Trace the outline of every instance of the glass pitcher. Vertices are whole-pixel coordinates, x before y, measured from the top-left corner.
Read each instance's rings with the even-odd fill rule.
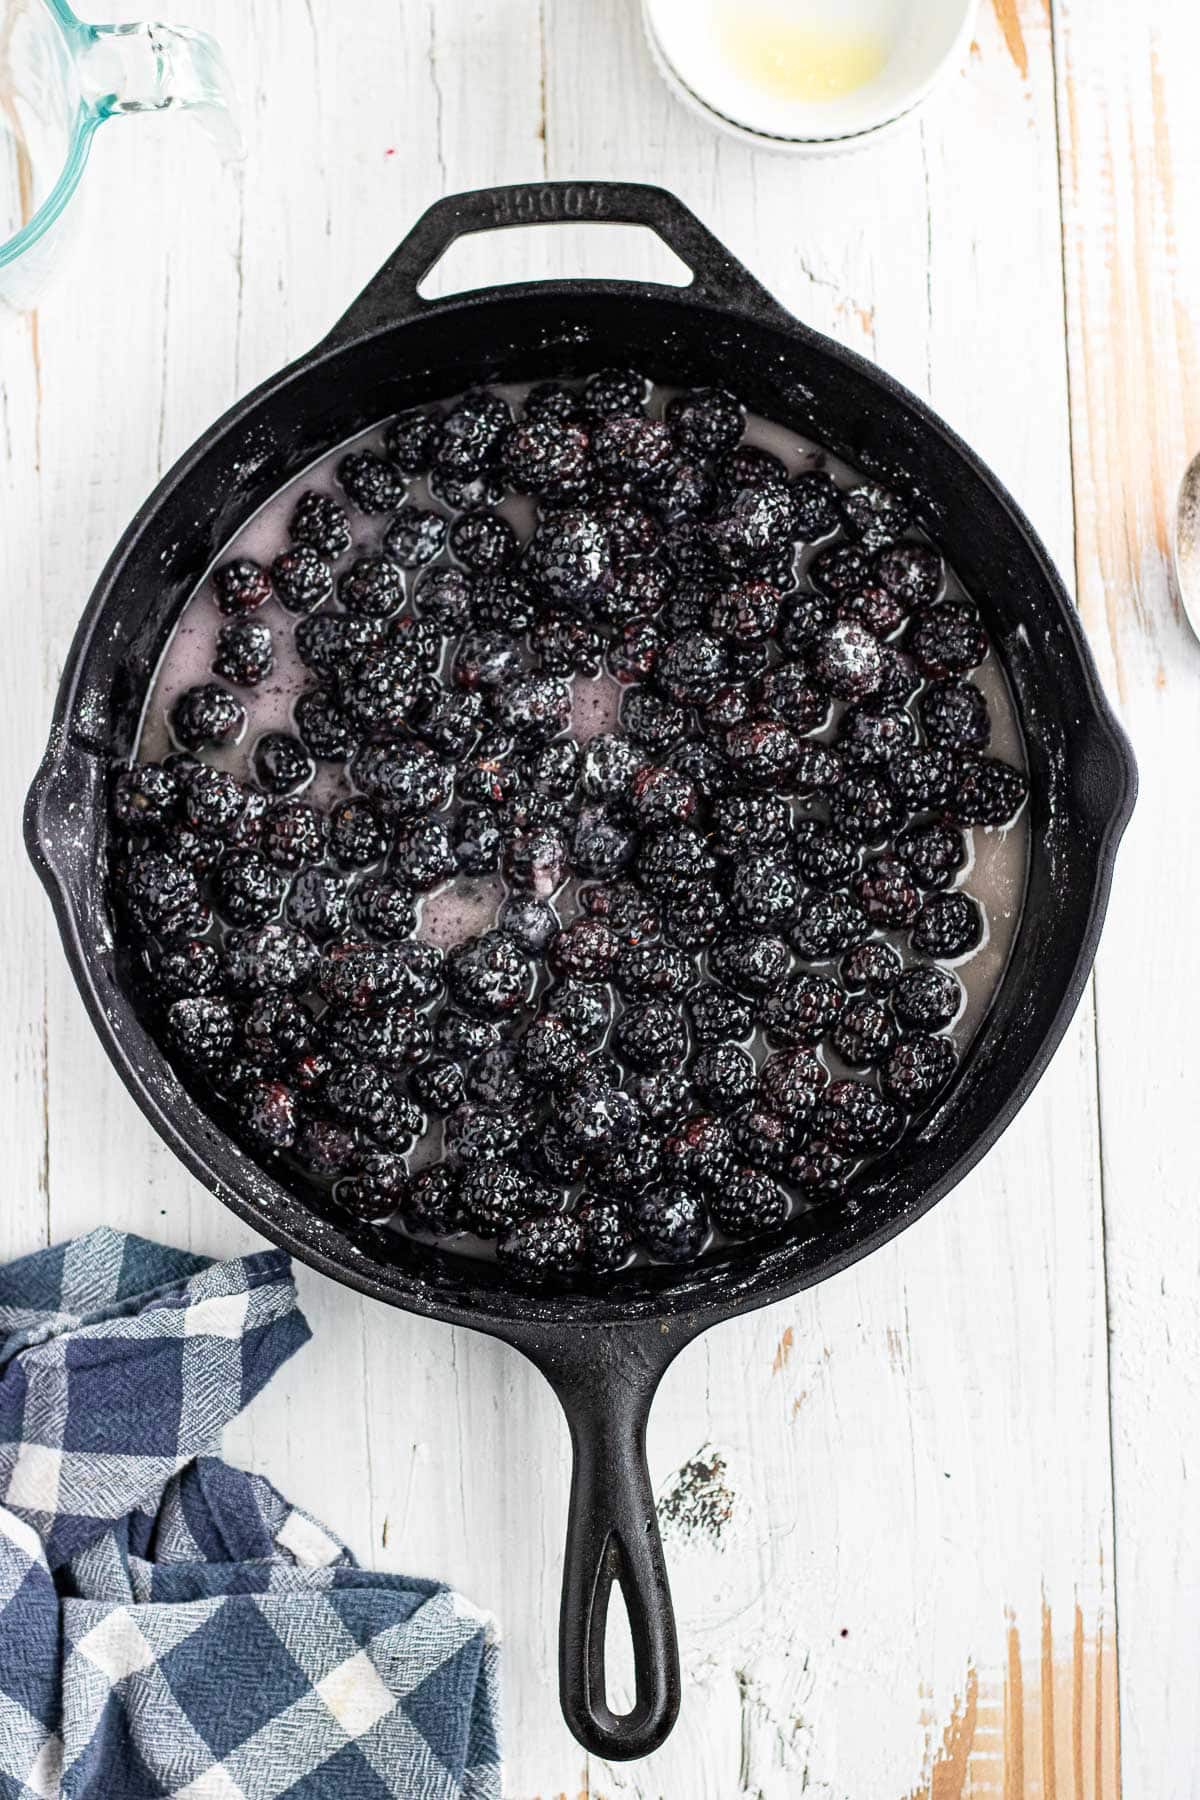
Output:
[[[170,109],[196,108],[226,155],[236,155],[240,147],[227,68],[215,42],[203,32],[155,23],[92,25],[77,19],[63,0],[0,0],[0,310],[25,308],[35,301],[62,241],[64,217],[86,167],[92,135],[104,121],[116,115]]]

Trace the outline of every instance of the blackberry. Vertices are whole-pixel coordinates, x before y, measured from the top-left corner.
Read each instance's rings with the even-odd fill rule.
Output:
[[[852,1166],[852,1157],[824,1142],[813,1142],[789,1162],[787,1172],[788,1180],[810,1198],[829,1198],[841,1192],[846,1177]]]
[[[549,898],[562,886],[567,870],[567,846],[561,835],[553,829],[541,828],[520,834],[507,845],[504,858],[504,872],[512,886],[543,899]]]
[[[610,415],[600,422],[591,434],[591,458],[593,467],[606,487],[637,487],[651,480],[672,456],[672,435],[662,422],[650,419],[640,412],[630,414]]]
[[[245,730],[246,712],[240,701],[226,688],[216,683],[207,683],[187,689],[176,701],[171,710],[170,721],[173,734],[179,743],[193,751],[208,745],[222,745],[237,741]]]
[[[550,963],[556,974],[570,976],[582,981],[603,981],[608,979],[620,947],[620,940],[612,930],[598,919],[579,917],[562,931],[551,948]]]
[[[650,999],[628,1007],[617,1021],[614,1033],[615,1046],[622,1059],[640,1071],[649,1072],[666,1069],[682,1062],[687,1050],[686,1032],[682,1019],[676,1010],[662,999]]]
[[[402,739],[397,741],[366,745],[355,757],[352,770],[356,784],[386,819],[409,819],[449,805],[453,788],[453,769],[420,740]]]
[[[790,558],[793,550],[794,520],[790,495],[785,487],[772,486],[763,488],[742,490],[728,509],[707,527],[706,536],[714,562],[728,575],[744,575],[755,571],[773,574],[781,558]],[[792,585],[789,572],[781,585]]]
[[[824,794],[837,788],[844,778],[845,770],[838,751],[818,742],[804,740],[799,745],[789,784],[797,794],[806,795],[817,793]]]
[[[617,638],[610,645],[608,655],[609,668],[618,681],[626,685],[643,680],[650,675],[664,640],[661,626],[652,619],[638,618],[624,627]]]
[[[895,543],[907,528],[910,521],[910,511],[906,503],[895,494],[875,484],[864,484],[840,493],[840,510],[847,532],[869,551],[879,551]]]
[[[891,945],[877,941],[868,941],[849,951],[843,959],[840,968],[842,982],[852,991],[864,990],[875,998],[881,998],[890,993],[900,975],[902,966],[899,955]]]
[[[232,1011],[224,1000],[207,996],[179,998],[168,1007],[166,1018],[167,1037],[173,1049],[191,1065],[214,1074],[225,1065],[232,1051],[235,1027]]]
[[[503,843],[503,835],[492,808],[476,803],[463,806],[454,818],[452,829],[454,851],[459,867],[470,876],[486,874],[498,869]]]
[[[757,1170],[778,1174],[783,1171],[795,1146],[796,1130],[791,1122],[779,1113],[754,1101],[747,1101],[739,1107],[730,1121],[734,1153],[734,1166],[729,1169],[726,1180],[718,1188],[718,1194],[732,1183],[736,1161],[742,1161]]]
[[[875,705],[905,706],[921,686],[921,677],[909,655],[893,645],[883,645],[880,652],[881,664],[880,684],[872,698]]]
[[[525,397],[522,410],[522,419],[541,419],[545,418],[568,422],[581,420],[584,416],[584,407],[581,393],[558,382],[547,381],[534,385]]]
[[[336,808],[330,816],[328,842],[330,856],[340,868],[364,868],[382,860],[388,848],[388,835],[374,807],[368,799],[350,801]]]
[[[706,1113],[685,1119],[672,1134],[663,1139],[661,1150],[664,1171],[668,1180],[696,1180],[706,1187],[716,1187],[731,1175],[735,1162],[735,1140],[729,1121]]]
[[[145,932],[161,932],[192,916],[199,903],[199,890],[195,875],[192,871],[162,852],[154,851],[135,856],[129,863],[124,882],[124,895],[135,923]]]
[[[768,1042],[775,1046],[800,1048],[814,1046],[831,1032],[845,1004],[845,994],[835,982],[823,976],[804,973],[787,977],[763,999],[759,1012]]]
[[[815,687],[807,670],[799,662],[785,662],[771,669],[755,686],[754,699],[761,716],[780,721],[801,734],[821,729],[828,720],[830,709],[829,697]]]
[[[842,893],[814,891],[807,894],[801,903],[791,939],[798,954],[804,961],[823,961],[832,959],[857,946],[869,936],[870,928],[858,907]]]
[[[727,900],[713,881],[700,878],[680,891],[670,893],[665,900],[663,932],[670,942],[685,950],[696,951],[714,943],[728,926],[729,908]]]
[[[518,1045],[518,1069],[522,1078],[536,1088],[562,1090],[579,1077],[584,1065],[584,1054],[577,1036],[562,1016],[546,1015],[536,1019],[528,1026]]]
[[[562,1281],[578,1265],[583,1252],[582,1230],[577,1215],[556,1213],[548,1216],[526,1218],[517,1221],[500,1241],[497,1250],[498,1261],[518,1276],[538,1285]]]
[[[837,736],[837,748],[844,762],[851,768],[884,768],[895,754],[913,750],[916,740],[916,731],[910,714],[900,706],[885,707],[873,704],[851,706],[843,716]]]
[[[510,895],[500,909],[497,922],[500,928],[516,940],[529,956],[542,956],[561,930],[560,919],[549,902],[520,895]]]
[[[868,554],[859,544],[838,544],[818,553],[809,566],[808,573],[816,590],[834,600],[840,600],[859,593],[871,583],[871,562]]]
[[[528,743],[539,744],[546,742],[568,728],[571,716],[571,695],[567,684],[555,676],[538,671],[519,675],[503,684],[496,697],[494,711],[499,724],[514,736]]]
[[[478,632],[464,636],[456,649],[451,666],[452,678],[458,686],[468,690],[497,690],[521,673],[521,665],[518,650],[507,635],[493,632]]]
[[[406,484],[395,468],[373,451],[364,450],[345,455],[337,465],[337,479],[355,506],[365,514],[380,514],[394,512],[404,500]]]
[[[567,798],[573,794],[579,774],[582,755],[580,745],[574,740],[565,739],[541,747],[529,757],[526,767],[528,779],[536,792],[557,798]]]
[[[843,1010],[832,1033],[833,1047],[844,1062],[853,1067],[865,1067],[884,1061],[892,1050],[896,1037],[894,1025],[886,1006],[869,999],[852,1000]]]
[[[837,604],[835,616],[838,620],[854,620],[879,640],[890,638],[902,627],[908,615],[897,599],[881,587],[868,587],[858,594],[844,597]]]
[[[407,887],[419,892],[426,892],[441,885],[457,872],[458,865],[446,824],[435,818],[420,818],[404,826],[396,833],[388,867]]]
[[[603,420],[610,417],[631,415],[643,410],[649,386],[644,375],[635,370],[627,368],[605,368],[589,378],[583,387],[582,404],[585,412],[592,420]]]
[[[624,1141],[592,1155],[592,1185],[598,1185],[607,1193],[627,1197],[637,1194],[661,1178],[662,1164],[658,1135],[641,1127],[642,1113],[630,1095],[623,1096],[634,1108],[640,1126]]]
[[[398,1094],[388,1076],[370,1063],[351,1063],[338,1066],[326,1083],[325,1098],[335,1114],[358,1125],[384,1147],[396,1151],[407,1150],[423,1127],[423,1118],[414,1103]]]
[[[289,995],[272,994],[258,997],[251,1003],[241,1022],[241,1037],[247,1057],[257,1067],[281,1074],[303,1055],[309,1043],[313,1022],[312,1015],[301,1002]]]
[[[271,566],[271,580],[274,591],[285,608],[292,613],[308,613],[328,599],[333,591],[333,573],[327,561],[315,550],[305,545],[298,545],[277,555]]]
[[[374,620],[386,619],[401,607],[404,597],[403,581],[393,560],[387,556],[359,556],[338,582],[338,596],[342,606],[353,618]]]
[[[594,1048],[604,1037],[612,1017],[612,1001],[607,989],[600,985],[569,978],[556,986],[545,999],[545,1017],[559,1020],[568,1028],[578,1043],[587,1048]]]
[[[740,924],[755,931],[768,931],[785,926],[795,917],[801,896],[800,884],[792,868],[784,860],[757,854],[734,863],[730,888],[731,911]]]
[[[260,1081],[251,1084],[241,1102],[240,1117],[243,1128],[256,1144],[269,1152],[290,1149],[295,1143],[298,1125],[295,1095],[289,1087],[278,1081]]]
[[[218,567],[212,577],[214,599],[219,610],[227,616],[232,617],[254,610],[264,604],[271,596],[270,578],[258,563],[248,558],[236,558]]]
[[[529,645],[545,674],[561,676],[574,674],[597,675],[600,670],[604,649],[604,639],[587,621],[573,612],[552,610],[544,613],[529,629]]]
[[[964,999],[963,989],[957,977],[948,970],[923,965],[908,969],[897,980],[892,993],[893,1011],[903,1025],[927,1032],[936,1032],[951,1024],[960,1012]]]
[[[427,479],[430,496],[453,512],[463,511],[478,505],[497,505],[505,496],[505,483],[495,468],[484,468],[475,476],[458,476],[436,464]]]
[[[525,566],[532,578],[553,601],[576,602],[585,599],[600,585],[609,565],[608,533],[603,521],[590,512],[568,509],[541,520],[525,552]]]
[[[678,1066],[639,1074],[630,1079],[628,1087],[647,1119],[660,1126],[675,1126],[695,1103],[690,1084]]]
[[[725,649],[719,640],[702,631],[689,631],[663,646],[655,660],[653,675],[654,683],[673,700],[682,704],[701,704],[711,698],[727,675],[727,659]]]
[[[919,885],[926,888],[940,888],[949,884],[960,869],[965,866],[967,854],[965,840],[961,832],[941,823],[932,822],[910,826],[897,837],[895,847],[898,854],[908,866]]]
[[[302,1117],[298,1123],[294,1148],[297,1158],[316,1175],[327,1177],[340,1175],[359,1161],[358,1135],[353,1127],[329,1119]],[[356,1183],[362,1178],[354,1177]],[[381,1207],[380,1217],[385,1209]]]
[[[787,467],[779,457],[757,446],[740,444],[722,458],[719,471],[723,484],[729,492],[735,494],[743,489],[787,485]]]
[[[793,519],[797,536],[807,542],[813,542],[828,535],[837,528],[840,516],[839,491],[831,476],[819,469],[798,473],[790,484]]]
[[[730,1043],[718,1043],[702,1049],[693,1060],[690,1072],[692,1083],[703,1102],[717,1112],[729,1112],[749,1097],[755,1085],[756,1073],[754,1060],[745,1049]]]
[[[219,864],[227,847],[219,838],[193,830],[186,824],[171,829],[163,840],[164,848],[169,855],[197,875],[211,873]]]
[[[388,458],[404,475],[415,476],[427,473],[435,460],[441,433],[441,417],[440,413],[415,410],[399,416],[388,425],[384,435],[385,450]]]
[[[754,787],[779,787],[796,766],[800,753],[800,739],[789,726],[770,720],[758,720],[736,725],[725,734],[725,749],[732,767],[740,779]]]
[[[522,786],[521,771],[516,761],[509,756],[510,746],[504,738],[490,736],[477,746],[474,754],[458,771],[455,782],[457,797],[468,804],[482,803],[497,808],[504,806],[515,799]]]
[[[472,749],[480,735],[483,712],[481,697],[477,693],[439,688],[435,694],[421,704],[414,717],[413,727],[432,748],[451,760],[461,759]]]
[[[214,945],[195,939],[186,939],[163,950],[154,963],[154,982],[158,993],[167,1001],[211,995],[219,986],[220,968],[218,955]]]
[[[197,831],[221,836],[227,841],[232,841],[247,804],[246,796],[236,778],[226,771],[187,759],[171,758],[170,770],[179,788],[183,814],[188,824]]]
[[[598,512],[608,531],[610,551],[614,564],[622,568],[629,563],[653,556],[661,541],[661,527],[652,513],[637,500],[626,494],[619,494],[603,502]]]
[[[694,785],[675,769],[650,764],[638,769],[631,785],[630,802],[639,827],[646,830],[659,826],[684,824],[696,813],[698,796]]]
[[[366,732],[403,729],[420,693],[420,671],[411,651],[405,647],[384,644],[373,648],[355,657],[339,673],[339,697],[343,708],[355,725]]]
[[[412,1073],[410,1085],[415,1098],[427,1111],[444,1114],[456,1108],[465,1098],[464,1076],[461,1064],[452,1060],[432,1060],[418,1066]]]
[[[325,825],[321,816],[311,807],[294,800],[280,800],[269,806],[264,814],[260,838],[263,854],[280,869],[293,870],[305,863],[319,861],[324,853]]]
[[[513,1012],[529,999],[534,971],[516,941],[503,932],[493,929],[463,945],[451,956],[448,966],[449,984],[454,997],[468,1011],[487,1017],[499,1017]]]
[[[260,927],[228,933],[221,948],[224,975],[229,988],[238,995],[249,996],[275,991],[298,992],[308,985],[318,961],[317,950],[302,933],[279,924],[269,923]]]
[[[479,576],[474,583],[471,605],[471,619],[477,630],[515,635],[530,628],[537,617],[539,601],[530,582],[520,573],[511,569],[499,569]]]
[[[441,1011],[434,1028],[434,1044],[439,1054],[470,1059],[500,1045],[503,1037],[502,1025],[495,1019],[475,1017],[448,1006]]]
[[[603,1079],[584,1077],[559,1103],[559,1119],[568,1139],[587,1155],[618,1148],[631,1142],[637,1136],[641,1116],[636,1103],[628,1093],[609,1085]]]
[[[687,729],[687,716],[680,705],[645,688],[635,687],[623,696],[620,711],[621,722],[630,738],[651,756],[662,756],[682,741]]]
[[[336,1184],[333,1196],[338,1204],[358,1219],[376,1221],[387,1219],[400,1208],[407,1198],[408,1184],[407,1166],[404,1157],[391,1152],[374,1150],[361,1156],[361,1166],[357,1174]]]
[[[442,1163],[419,1170],[399,1185],[397,1196],[401,1218],[409,1229],[443,1237],[461,1231],[464,1225],[464,1212],[460,1177],[455,1170]]]
[[[616,571],[613,585],[603,588],[594,596],[591,604],[594,616],[607,625],[618,628],[657,611],[667,600],[670,594],[673,578],[669,569],[661,561],[645,559],[634,562],[624,562]]]
[[[414,598],[419,615],[445,636],[453,635],[465,629],[471,617],[474,584],[464,571],[450,566],[425,571],[417,582]]]
[[[735,1237],[752,1236],[774,1229],[787,1217],[787,1200],[781,1188],[762,1171],[751,1168],[739,1169],[731,1181],[715,1192],[711,1202],[714,1220],[720,1229]]]
[[[936,748],[901,752],[892,758],[888,771],[892,785],[910,811],[930,810],[944,806],[950,799],[961,772],[961,760],[954,751]]]
[[[732,450],[740,441],[745,425],[745,410],[736,396],[724,389],[705,387],[678,395],[668,403],[664,415],[672,436],[685,451],[705,457],[719,457]]]
[[[381,960],[386,974],[377,978],[376,983],[383,999],[393,999],[417,1006],[425,1004],[443,989],[445,954],[435,945],[411,941],[388,946]],[[352,946],[365,952],[369,958],[374,958],[373,946]]]
[[[956,602],[942,601],[929,609],[918,620],[907,640],[907,646],[921,672],[929,678],[963,675],[983,661],[988,651],[987,640],[974,607]]]
[[[268,733],[257,741],[253,755],[255,774],[261,786],[270,794],[285,795],[309,784],[315,774],[315,764],[309,752],[300,740],[290,734]]]
[[[397,1074],[427,1058],[430,1048],[430,1026],[425,1016],[404,1003],[391,1003],[372,1013],[329,1007],[320,1020],[320,1039],[337,1065],[370,1063]]]
[[[256,851],[229,854],[220,867],[213,882],[214,899],[222,915],[234,926],[262,925],[279,912],[287,885],[285,876]]]
[[[292,544],[309,547],[333,562],[351,547],[351,534],[347,512],[337,499],[308,489],[300,498],[291,515],[288,531]]]
[[[935,894],[927,899],[912,930],[911,939],[914,949],[932,958],[949,959],[960,957],[975,949],[982,940],[984,931],[983,917],[977,902],[966,893],[956,892]]]
[[[619,991],[629,999],[680,998],[695,985],[695,969],[691,958],[679,950],[660,942],[621,945],[612,966],[612,978]]]
[[[217,647],[212,664],[213,672],[238,686],[256,687],[271,674],[274,664],[274,651],[272,635],[268,626],[250,619],[234,619],[220,628],[217,638]]]
[[[885,855],[868,863],[854,883],[854,896],[866,917],[878,929],[902,929],[912,925],[921,909],[921,895],[906,864],[895,856]]]
[[[449,548],[457,561],[473,573],[490,573],[504,569],[517,555],[518,541],[516,532],[507,519],[488,507],[472,509],[459,515],[450,527],[448,538]]]
[[[822,633],[836,621],[836,610],[833,601],[816,594],[802,593],[788,599],[783,611],[777,636],[781,650],[789,657],[809,657]]]
[[[767,1057],[758,1074],[755,1092],[759,1105],[783,1118],[793,1133],[798,1133],[807,1122],[829,1080],[828,1071],[811,1049],[803,1047],[776,1051]]]
[[[936,600],[942,588],[944,570],[940,556],[929,545],[905,541],[881,549],[874,559],[872,569],[873,579],[910,611],[924,609]]]
[[[681,892],[698,878],[710,875],[715,868],[715,858],[700,833],[688,826],[660,828],[642,838],[636,857],[637,877],[645,890],[653,895]]]
[[[629,792],[640,765],[640,756],[628,739],[613,733],[601,733],[585,745],[579,780],[588,799],[618,799]]]
[[[173,820],[178,810],[180,795],[178,783],[170,771],[156,764],[144,764],[122,769],[114,781],[111,802],[112,815],[117,823],[128,831],[150,834],[158,833]]]
[[[294,714],[297,730],[302,740],[316,758],[327,761],[343,761],[352,756],[361,741],[359,731],[334,697],[324,689],[314,688],[300,695],[295,704]]]
[[[709,953],[710,968],[715,978],[738,993],[752,997],[768,993],[782,981],[792,963],[787,944],[780,938],[772,935],[754,934],[728,938],[716,944]]]
[[[466,1102],[453,1110],[444,1126],[444,1143],[447,1160],[465,1170],[478,1163],[487,1163],[489,1181],[498,1176],[498,1167],[504,1158],[512,1155],[520,1137],[518,1122],[506,1114]]]
[[[879,644],[869,631],[855,619],[838,619],[819,635],[813,647],[812,658],[814,671],[826,688],[838,698],[849,701],[862,700],[876,691],[880,684],[882,664]]]
[[[980,757],[966,764],[955,786],[951,801],[951,810],[956,820],[967,825],[998,826],[1010,823],[1023,805],[1028,789],[1026,778],[1020,771],[998,760]]]
[[[349,917],[349,896],[345,880],[330,871],[317,868],[309,868],[301,871],[295,878],[284,905],[284,917],[288,924],[318,940],[340,935],[345,931]]]
[[[553,495],[572,494],[578,490],[586,477],[589,440],[588,432],[571,418],[544,414],[527,416],[506,435],[501,452],[502,467],[511,486],[520,493]]]
[[[748,794],[736,793],[717,799],[713,811],[715,840],[719,849],[729,855],[777,851],[787,843],[791,822],[790,809],[776,796],[764,793]]]
[[[893,1048],[884,1065],[881,1078],[884,1092],[891,1099],[911,1112],[918,1112],[927,1106],[953,1075],[957,1060],[954,1046],[947,1038],[927,1035],[914,1035],[903,1039]]]
[[[435,558],[446,540],[446,527],[450,522],[444,513],[437,513],[429,506],[416,506],[409,500],[398,512],[383,535],[383,548],[402,569],[421,569]]]
[[[653,1258],[670,1262],[689,1262],[699,1255],[708,1233],[707,1214],[699,1191],[693,1186],[660,1184],[648,1190],[631,1203],[630,1212],[632,1226],[638,1240]]]
[[[510,1043],[501,1043],[480,1053],[472,1062],[467,1074],[466,1087],[471,1099],[487,1106],[515,1109],[523,1108],[530,1101],[530,1091],[517,1067],[517,1049]]]
[[[580,1207],[575,1217],[581,1234],[581,1256],[586,1267],[596,1275],[611,1276],[628,1262],[632,1249],[632,1237],[626,1222],[624,1210],[617,1201],[593,1198]]]
[[[813,1124],[815,1139],[843,1152],[870,1152],[884,1150],[897,1138],[902,1127],[902,1117],[894,1105],[875,1089],[857,1080],[848,1079],[831,1084],[817,1109]]]
[[[702,729],[708,734],[721,736],[731,728],[746,721],[754,709],[749,688],[744,683],[730,682],[721,686],[702,707],[700,716]]]
[[[932,682],[920,699],[920,716],[927,740],[933,745],[960,751],[981,751],[987,747],[991,729],[989,710],[985,696],[973,683],[958,678]]]
[[[744,1000],[733,994],[706,984],[690,994],[688,1005],[693,1039],[701,1046],[726,1045],[749,1038],[753,1028],[753,1013]]]
[[[730,793],[736,787],[736,776],[724,751],[720,746],[693,736],[675,745],[668,753],[668,763],[694,783],[704,797],[713,798]]]
[[[889,777],[867,771],[850,771],[834,791],[831,802],[831,820],[835,830],[843,836],[863,844],[877,844],[893,834],[903,817],[903,806],[890,777],[900,757],[889,764]]]

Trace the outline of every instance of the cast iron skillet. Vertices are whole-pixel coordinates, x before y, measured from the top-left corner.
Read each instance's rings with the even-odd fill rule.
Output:
[[[825,1279],[893,1237],[941,1198],[991,1146],[1040,1078],[1080,997],[1097,945],[1117,842],[1132,808],[1136,779],[1133,757],[1106,704],[1072,606],[1036,535],[1000,483],[924,404],[858,357],[798,324],[668,192],[624,183],[551,184],[467,193],[435,204],[321,344],[231,409],[177,464],[134,518],[91,597],[66,663],[50,744],[26,805],[27,846],[51,896],[74,976],[102,1041],[142,1111],[190,1169],[242,1218],[326,1274],[387,1302],[500,1337],[534,1361],[567,1411],[574,1455],[560,1628],[560,1691],[567,1722],[586,1748],[609,1759],[645,1755],[664,1741],[679,1711],[680,1679],[673,1616],[644,1448],[648,1408],[664,1371],[683,1346],[714,1324]],[[988,1017],[947,1097],[909,1140],[858,1180],[847,1200],[761,1244],[734,1245],[695,1266],[638,1268],[605,1293],[530,1297],[493,1265],[450,1256],[311,1210],[241,1154],[183,1086],[147,1033],[111,938],[106,898],[106,775],[111,759],[130,754],[148,683],[176,614],[221,545],[291,474],[340,441],[396,411],[489,381],[579,375],[611,362],[632,363],[664,382],[721,382],[752,406],[905,492],[976,598],[1011,679],[1029,753],[1031,847],[1028,898],[1007,973]],[[687,288],[609,281],[555,281],[484,290],[429,303],[416,286],[457,236],[501,226],[582,219],[642,224],[656,231],[694,273]],[[636,1704],[622,1717],[608,1707],[604,1668],[605,1619],[613,1582],[624,1592],[636,1660]]]

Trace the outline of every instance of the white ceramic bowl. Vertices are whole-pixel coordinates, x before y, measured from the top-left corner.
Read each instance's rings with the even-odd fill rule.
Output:
[[[649,47],[662,75],[680,98],[714,124],[747,141],[814,154],[839,152],[876,139],[889,128],[898,125],[927,96],[941,76],[961,63],[970,42],[977,0],[643,0],[643,21]]]

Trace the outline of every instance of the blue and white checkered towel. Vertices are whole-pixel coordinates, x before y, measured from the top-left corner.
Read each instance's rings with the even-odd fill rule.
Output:
[[[441,1584],[360,1571],[344,1546],[260,1479],[216,1459],[221,1431],[308,1336],[285,1255],[274,1251],[218,1264],[104,1229],[0,1269],[0,1800],[383,1800],[499,1800],[500,1778],[495,1722],[498,1654],[490,1621]]]

